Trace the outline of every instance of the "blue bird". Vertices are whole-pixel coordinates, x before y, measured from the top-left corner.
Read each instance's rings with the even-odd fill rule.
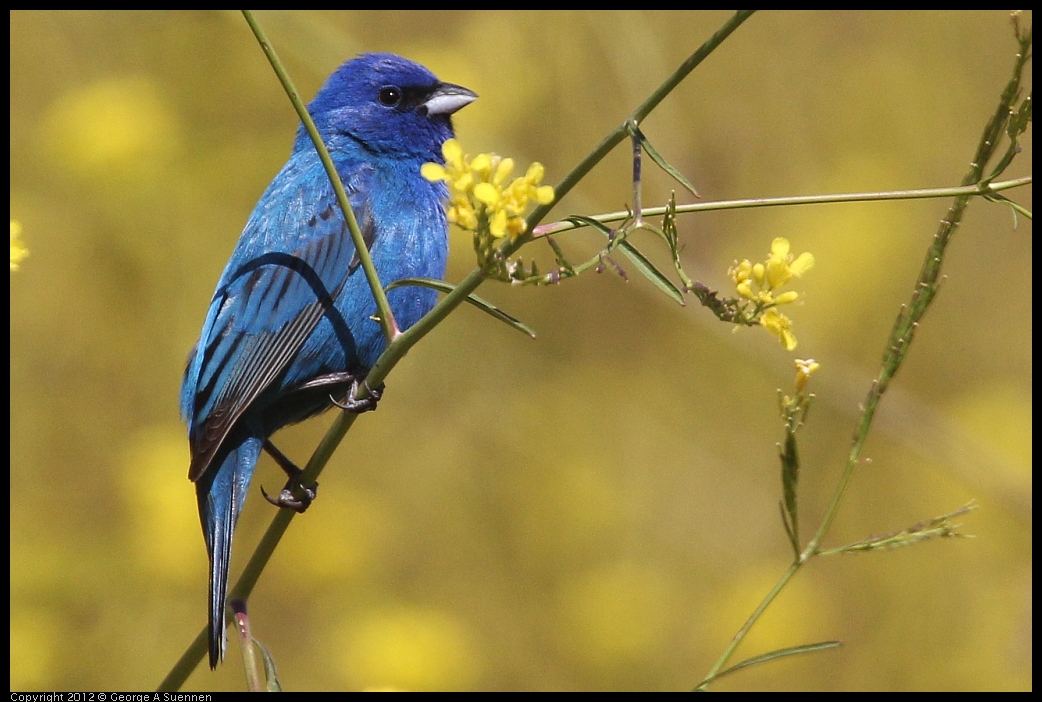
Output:
[[[352,395],[387,344],[376,315],[376,306],[335,194],[309,137],[301,125],[289,159],[259,200],[217,285],[199,339],[188,360],[180,397],[182,417],[187,424],[191,451],[189,479],[196,484],[199,511],[209,557],[209,663],[213,669],[225,654],[225,610],[233,532],[261,451],[271,454],[293,479],[300,471],[271,444],[269,437],[280,428],[318,414]],[[419,174],[423,162],[444,162],[440,146],[453,135],[450,115],[478,97],[470,90],[438,80],[429,70],[396,54],[363,54],[337,68],[308,107],[337,168],[383,286],[403,277],[444,277],[448,249],[444,183],[431,184]],[[404,287],[388,292],[391,309],[401,330],[410,327],[433,307],[437,293],[426,288]],[[292,503],[286,490],[279,504],[301,510],[308,505]],[[350,405],[354,412],[372,407]]]

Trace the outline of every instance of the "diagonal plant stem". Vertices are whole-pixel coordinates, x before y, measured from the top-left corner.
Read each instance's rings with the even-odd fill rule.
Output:
[[[755,11],[745,10],[737,12],[672,74],[629,116],[556,186],[554,202],[537,207],[526,219],[528,232],[548,214],[551,208],[621,141],[628,135],[627,124],[632,120],[640,122],[699,64]],[[487,277],[480,268],[475,268],[425,316],[407,330],[394,336],[367,376],[367,382],[374,387],[382,383],[389,373],[414,345],[442,321],[474,292]],[[291,510],[279,509],[228,597],[246,601],[273,552],[295,515]],[[343,412],[338,414],[299,478],[302,484],[315,482],[357,415]],[[178,690],[205,655],[205,626],[158,687],[160,691]],[[379,305],[380,296],[386,298],[377,278],[369,278],[368,268],[367,275]],[[359,246],[360,236],[355,223],[352,233],[359,254],[370,260],[364,245]],[[262,32],[257,35],[271,62],[274,53]],[[353,218],[345,194],[341,204],[351,222]],[[528,240],[522,237],[512,244],[507,254],[511,253]],[[306,109],[297,110],[306,125],[311,121]],[[292,99],[296,94],[287,76],[284,83]],[[275,58],[273,65],[281,77],[285,72]],[[380,307],[381,314],[390,320],[389,308]],[[332,167],[331,178],[336,188],[338,180]],[[298,96],[293,104],[303,106]],[[363,396],[368,393],[363,387],[359,391]]]
[[[337,199],[346,219],[354,246],[379,311],[379,320],[387,341],[392,342],[399,332],[385,292],[382,286],[342,183],[326,147],[304,103],[269,40],[250,10],[241,10],[243,15],[272,66],[312,141],[334,189]]]
[[[533,226],[541,222],[553,207],[591,170],[616,146],[630,134],[633,124],[639,125],[679,83],[746,20],[753,14],[756,10],[739,10],[726,23],[682,64],[639,106],[617,127],[585,158],[555,186],[555,199],[551,203],[538,206],[526,219],[529,226],[526,231],[531,232]],[[521,237],[503,252],[510,255],[528,241],[530,237]]]
[[[851,477],[860,460],[860,456],[882,396],[905,359],[919,324],[938,291],[941,278],[940,273],[947,248],[971,199],[980,193],[976,185],[981,179],[988,161],[994,156],[1005,127],[1013,112],[1013,105],[1018,98],[1022,70],[1029,56],[1032,38],[1029,28],[1024,34],[1016,36],[1020,45],[1010,80],[1002,94],[997,109],[984,129],[971,167],[961,183],[973,190],[956,196],[928,251],[909,303],[902,306],[890,335],[879,372],[868,393],[854,434],[848,459],[830,504],[815,535],[735,635],[720,657],[696,689],[704,690],[720,671],[757,620],[801,567],[812,557],[821,553],[820,544],[832,523]]]
[[[835,496],[818,531],[802,555],[802,560],[816,554],[821,541],[835,516],[841,497],[857,463],[880,400],[905,358],[919,324],[939,289],[941,278],[940,273],[945,253],[953,235],[973,194],[964,194],[956,197],[946,216],[941,222],[925,260],[908,305],[900,310],[889,338],[880,371],[873,383],[863,404],[864,408],[853,441],[848,461]],[[1026,36],[1020,38],[1020,49],[1017,55],[1012,76],[1001,96],[998,106],[983,133],[970,169],[963,180],[963,185],[970,185],[979,181],[988,162],[994,155],[1018,94],[1022,69],[1030,54],[1031,34],[1029,29]]]

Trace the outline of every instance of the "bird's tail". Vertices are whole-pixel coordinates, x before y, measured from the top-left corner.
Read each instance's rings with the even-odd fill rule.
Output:
[[[251,477],[264,442],[256,437],[247,437],[239,443],[231,441],[232,447],[224,457],[218,456],[219,464],[212,465],[196,484],[200,515],[210,561],[209,596],[209,663],[212,670],[223,659],[226,645],[225,626],[225,612],[232,542],[235,525],[247,493]]]

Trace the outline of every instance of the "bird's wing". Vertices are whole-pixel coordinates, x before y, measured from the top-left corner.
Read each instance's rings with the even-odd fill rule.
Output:
[[[355,266],[356,252],[346,222],[327,181],[324,188],[314,188],[314,179],[287,177],[285,171],[273,183],[250,219],[215,294],[200,340],[187,367],[181,407],[189,423],[193,457],[188,477],[194,481],[206,472],[225,438],[248,407],[290,364],[324,314],[334,311],[333,303]],[[371,168],[360,167],[344,183],[367,245],[371,247],[376,234],[366,195]]]

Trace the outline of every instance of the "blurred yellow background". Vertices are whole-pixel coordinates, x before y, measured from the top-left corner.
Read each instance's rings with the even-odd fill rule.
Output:
[[[748,210],[681,217],[685,267],[710,287],[726,289],[734,259],[762,260],[777,235],[818,261],[798,285],[807,303],[789,311],[800,346],[792,355],[761,329],[731,331],[694,302],[680,308],[629,267],[629,283],[608,272],[537,290],[490,283],[478,291],[540,332],[534,342],[468,307],[420,343],[391,376],[380,411],[360,418],[323,475],[320,498],[291,528],[250,601],[252,630],[272,651],[287,689],[690,689],[791,560],[779,515],[777,387],[791,391],[794,356],[822,362],[810,386],[818,396],[801,437],[803,530],[811,532],[833,492],[862,400],[948,200]],[[177,403],[181,374],[218,277],[253,205],[289,153],[296,116],[240,14],[201,12],[11,12],[11,217],[20,221],[30,256],[11,280],[11,684],[15,690],[148,690],[158,683],[205,623],[206,561]],[[799,574],[733,659],[812,641],[842,639],[843,649],[771,663],[721,680],[715,689],[1028,689],[1032,686],[1031,469],[1031,223],[998,205],[974,201],[950,249],[944,286],[888,396],[826,546],[895,530],[978,499],[982,508],[961,520],[976,538],[818,560]],[[1016,49],[1006,12],[764,13],[753,16],[643,124],[650,141],[711,200],[958,185],[1009,74]],[[544,162],[549,184],[562,176],[730,15],[725,13],[264,12],[257,14],[307,100],[339,63],[360,51],[400,52],[482,96],[454,119],[463,148]],[[556,209],[553,216],[620,210],[630,199],[628,148],[619,148]],[[257,488],[280,489],[283,475],[267,458],[260,463],[237,533],[233,579],[274,513]],[[276,445],[303,463],[329,424],[332,414],[279,433]],[[216,673],[200,666],[184,689],[243,689],[235,643]],[[474,265],[469,240],[455,231],[448,278],[458,282]],[[664,204],[674,184],[647,165],[644,204]],[[559,237],[576,261],[597,251],[597,234]],[[1029,174],[1031,131],[1008,177]],[[1030,187],[1007,194],[1031,208]]]

